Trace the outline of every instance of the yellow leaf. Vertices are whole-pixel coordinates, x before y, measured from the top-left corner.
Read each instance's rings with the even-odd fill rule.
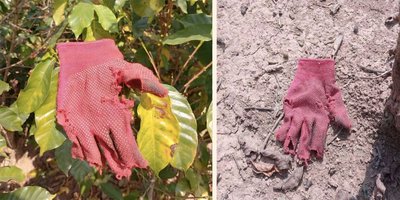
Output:
[[[156,175],[171,162],[175,145],[178,143],[180,128],[179,124],[171,109],[171,102],[169,96],[163,98],[147,93],[143,93],[141,96],[141,101],[137,111],[140,118],[141,118],[141,122],[137,140],[139,149],[144,157],[149,163],[150,168],[155,171]]]

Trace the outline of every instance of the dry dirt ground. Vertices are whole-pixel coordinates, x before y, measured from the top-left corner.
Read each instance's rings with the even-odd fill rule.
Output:
[[[400,146],[399,139],[400,133],[396,133],[390,123],[390,115],[384,113],[385,103],[390,94],[391,79],[390,75],[391,63],[388,59],[388,50],[395,48],[398,30],[397,26],[389,30],[384,25],[385,19],[398,11],[398,1],[380,0],[333,1],[329,0],[299,0],[295,1],[279,0],[254,0],[250,1],[228,0],[219,0],[218,4],[218,78],[217,85],[218,125],[217,174],[218,199],[237,199],[241,200],[262,199],[334,199],[339,191],[350,194],[347,199],[375,199],[374,190],[379,173],[386,188],[385,199],[400,199]],[[335,139],[333,129],[329,128],[327,142],[333,141],[326,147],[323,161],[314,160],[307,168],[301,183],[296,189],[286,192],[277,191],[272,188],[286,178],[294,169],[268,177],[254,172],[244,152],[245,148],[262,149],[266,137],[272,130],[281,112],[283,98],[294,76],[296,68],[296,60],[303,57],[312,58],[325,58],[334,55],[335,40],[343,34],[343,41],[336,57],[336,76],[337,84],[341,89],[346,106],[353,123],[351,134],[346,139],[340,136]],[[273,134],[267,148],[283,151]]]

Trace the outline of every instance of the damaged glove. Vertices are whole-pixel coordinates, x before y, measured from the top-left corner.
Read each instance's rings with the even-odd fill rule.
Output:
[[[286,96],[284,99],[284,121],[280,128],[276,131],[276,139],[283,143],[284,151],[293,154],[297,154],[298,158],[306,162],[310,159],[311,150],[315,152],[318,158],[322,158],[323,156],[328,126],[331,121],[349,130],[351,127],[351,123],[341,96],[341,91],[335,86],[335,64],[333,60],[329,59],[300,59],[298,62],[298,68],[294,79],[289,88]]]
[[[159,96],[165,96],[168,92],[150,70],[137,63],[129,63],[123,60],[123,56],[115,45],[113,40],[106,39],[92,42],[78,42],[62,43],[57,45],[60,63],[60,70],[57,100],[57,122],[62,125],[73,144],[72,149],[72,157],[85,160],[91,165],[101,170],[106,161],[118,179],[130,176],[132,167],[146,168],[148,164],[139,152],[130,124],[132,117],[131,110],[135,102],[118,96],[121,90],[121,84],[125,84],[129,87],[137,89],[143,92],[149,92]]]

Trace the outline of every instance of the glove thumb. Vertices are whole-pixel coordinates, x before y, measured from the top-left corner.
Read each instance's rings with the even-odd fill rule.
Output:
[[[122,74],[123,82],[128,86],[132,88],[138,89],[143,92],[148,92],[156,95],[162,97],[166,96],[168,94],[168,90],[160,83],[157,77],[155,77],[151,70],[148,69],[142,65],[137,63],[131,63],[127,65],[123,68]]]
[[[330,113],[331,119],[333,122],[349,130],[351,129],[351,121],[348,115],[346,108],[342,99],[342,96],[340,90],[335,86],[333,86],[330,90],[329,94],[328,95],[328,101],[329,99],[328,108]]]

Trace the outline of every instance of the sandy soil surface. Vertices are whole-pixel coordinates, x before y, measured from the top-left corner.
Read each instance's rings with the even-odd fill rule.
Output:
[[[276,0],[253,1],[222,0],[218,2],[218,79],[217,83],[218,127],[218,147],[217,151],[218,171],[218,199],[335,199],[337,194],[346,194],[344,199],[375,199],[376,178],[380,176],[386,188],[385,199],[400,199],[400,146],[399,139],[400,133],[396,133],[390,123],[390,115],[384,113],[385,103],[390,94],[391,79],[390,75],[391,63],[388,59],[388,51],[395,47],[399,28],[395,27],[389,30],[384,25],[385,19],[397,12],[398,1],[378,0],[335,1],[327,0],[298,1]],[[303,57],[314,58],[324,58],[332,56],[335,51],[335,42],[339,38],[343,34],[343,41],[336,57],[336,74],[337,84],[341,89],[346,106],[353,123],[353,128],[349,137],[335,137],[336,132],[329,128],[324,158],[322,161],[314,160],[308,167],[299,186],[291,191],[283,192],[272,189],[291,174],[296,164],[292,162],[292,168],[286,172],[276,173],[270,177],[255,172],[244,152],[249,149],[262,150],[266,136],[271,133],[282,111],[282,100],[294,76],[296,68],[296,60]],[[282,151],[281,144],[277,143],[273,134],[267,148]]]

